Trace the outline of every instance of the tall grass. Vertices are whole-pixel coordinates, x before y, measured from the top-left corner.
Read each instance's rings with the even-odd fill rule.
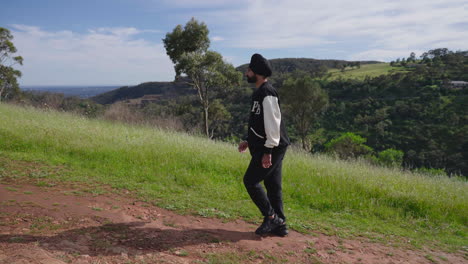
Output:
[[[242,178],[249,161],[249,154],[239,154],[235,145],[143,126],[133,126],[102,120],[92,120],[69,114],[8,105],[1,103],[0,108],[0,155],[15,159],[33,160],[55,165],[64,164],[72,171],[61,176],[66,180],[96,181],[116,187],[136,190],[143,197],[161,206],[185,213],[232,218],[241,217],[250,221],[260,219],[258,211],[250,200],[242,183]],[[317,230],[342,235],[369,235],[375,238],[380,237],[386,241],[390,237],[405,237],[419,245],[429,243],[440,246],[459,247],[467,244],[466,236],[468,213],[468,188],[466,180],[440,177],[432,177],[396,170],[374,167],[361,162],[346,162],[323,156],[314,156],[298,151],[288,151],[284,163],[283,178],[284,202],[289,225],[298,230],[305,231]]]

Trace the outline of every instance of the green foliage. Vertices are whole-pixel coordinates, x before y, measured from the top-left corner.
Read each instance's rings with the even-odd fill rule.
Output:
[[[313,153],[322,152],[323,150],[323,146],[326,142],[327,141],[326,132],[323,128],[319,128],[315,130],[307,136],[307,143],[308,141],[311,146],[311,149],[310,149]]]
[[[287,119],[291,122],[301,138],[303,148],[308,151],[310,150],[310,145],[306,138],[310,130],[320,113],[321,113],[326,109],[328,102],[328,96],[326,92],[322,90],[319,83],[303,72],[296,72],[293,74],[299,77],[290,77],[282,83],[281,96],[284,103],[285,120]]]
[[[21,77],[21,72],[17,70],[12,67],[16,64],[22,65],[24,59],[20,56],[13,56],[13,54],[17,52],[17,50],[12,41],[13,37],[8,29],[0,27],[0,102],[3,99],[11,99],[20,94],[19,86],[16,79]]]
[[[208,50],[209,46],[208,29],[204,23],[199,23],[193,17],[186,25],[183,30],[179,24],[172,32],[167,34],[165,39],[163,39],[167,53],[175,65],[176,77],[185,74],[188,78],[188,84],[196,89],[203,110],[204,132],[209,138],[213,138],[213,130],[210,131],[210,123],[209,114],[211,101],[218,97],[220,93],[224,92],[240,82],[242,76],[232,65],[225,62],[220,54],[216,52]]]
[[[181,25],[177,25],[172,32],[166,34],[166,36],[163,41],[167,54],[173,62],[175,64],[177,64],[184,53],[189,53],[193,52],[198,53],[203,53],[207,51],[210,45],[210,41],[208,36],[209,32],[207,25],[204,22],[200,23],[193,17],[190,21],[188,21],[183,29]],[[178,76],[183,72],[176,68],[176,75]]]
[[[215,99],[211,104],[209,110],[209,116],[211,116],[210,125],[211,130],[212,128],[211,135],[214,135],[214,132],[221,133],[226,134],[224,133],[229,133],[229,121],[232,117],[230,113],[226,108],[220,99]]]
[[[325,148],[326,152],[335,154],[342,159],[347,159],[356,158],[368,155],[372,153],[373,149],[365,145],[366,139],[360,136],[350,132],[346,132],[341,135],[337,138],[331,140],[325,144]]]
[[[468,161],[465,149],[468,143],[468,138],[466,125],[468,113],[468,108],[466,104],[468,96],[468,89],[454,89],[450,84],[451,80],[468,81],[468,59],[467,52],[451,52],[443,51],[430,51],[423,60],[410,64],[404,69],[408,72],[398,72],[371,78],[357,79],[342,79],[323,81],[321,86],[329,93],[330,101],[328,109],[317,121],[317,126],[325,129],[327,138],[332,138],[342,131],[351,131],[367,138],[367,145],[378,151],[392,148],[404,151],[403,166],[409,168],[429,167],[441,169],[445,169],[448,174],[468,175]],[[436,63],[432,62],[434,58],[438,58]]]
[[[388,149],[378,153],[378,157],[377,157],[379,164],[380,164],[387,167],[401,167],[403,160],[404,155],[403,151],[392,149]]]

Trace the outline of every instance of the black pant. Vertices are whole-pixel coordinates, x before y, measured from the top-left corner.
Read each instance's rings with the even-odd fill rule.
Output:
[[[251,150],[252,159],[251,160],[248,168],[244,176],[244,184],[251,198],[261,212],[263,216],[270,216],[276,213],[282,219],[286,220],[283,209],[282,192],[282,162],[286,151],[286,147],[282,147],[280,148],[274,148],[272,154],[272,166],[266,169],[262,167],[262,158],[264,154],[262,151]],[[259,184],[263,180],[267,191],[266,195],[263,187]]]

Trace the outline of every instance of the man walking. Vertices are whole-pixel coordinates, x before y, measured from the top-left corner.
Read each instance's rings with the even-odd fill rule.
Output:
[[[262,235],[270,233],[281,236],[287,235],[286,218],[284,214],[282,196],[282,161],[286,152],[287,147],[290,143],[282,119],[280,108],[280,103],[276,89],[268,82],[268,78],[272,73],[271,67],[268,61],[261,54],[254,54],[251,59],[246,75],[248,82],[255,84],[256,89],[253,94],[250,114],[247,140],[239,143],[238,151],[243,152],[248,148],[252,157],[249,165],[244,177],[244,184],[251,198],[264,216],[264,220],[260,227],[254,232],[257,234]],[[267,194],[259,183],[264,180]]]

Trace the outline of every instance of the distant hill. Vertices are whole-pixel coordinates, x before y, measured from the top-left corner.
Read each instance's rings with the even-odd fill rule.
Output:
[[[187,83],[187,79],[182,78],[177,81],[173,82],[148,82],[140,84],[136,86],[126,86],[110,91],[100,94],[90,98],[93,101],[100,104],[111,104],[118,101],[133,99],[139,98],[149,94],[154,95],[159,95],[163,97],[172,97],[183,94],[187,94],[194,93],[194,91]]]
[[[273,73],[287,73],[292,72],[296,70],[313,71],[317,70],[321,67],[325,67],[329,69],[339,69],[341,65],[347,64],[351,62],[358,62],[356,61],[334,60],[321,60],[306,58],[282,58],[278,59],[273,59],[269,60],[272,67]],[[382,62],[376,61],[360,61],[361,65],[370,64],[376,64]],[[244,64],[237,67],[239,71],[245,72],[249,64]]]
[[[112,86],[22,86],[20,87],[22,91],[40,92],[61,93],[65,96],[77,96],[81,98],[87,98],[101,94],[106,92],[112,90],[119,88],[121,86],[117,86]]]
[[[183,79],[173,82],[148,82],[140,84],[136,86],[126,86],[91,97],[90,99],[101,104],[111,104],[118,101],[140,98],[146,95],[159,95],[162,97],[168,97],[192,93],[196,92],[187,84],[187,79]],[[338,60],[320,60],[304,58],[283,58],[281,59],[274,59],[270,60],[273,70],[276,75],[292,72],[296,70],[301,70],[309,72],[325,71],[326,72],[331,69],[339,69],[343,65],[350,63],[352,61]],[[361,65],[369,65],[382,63],[377,61],[361,61]],[[236,69],[242,72],[246,71],[248,64],[244,64],[236,68]]]

